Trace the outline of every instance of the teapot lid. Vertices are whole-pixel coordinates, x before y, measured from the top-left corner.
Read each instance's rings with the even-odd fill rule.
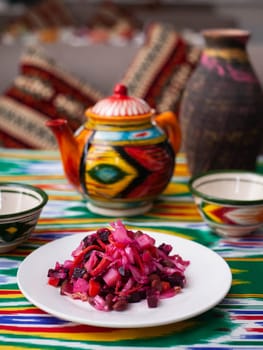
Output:
[[[128,95],[127,87],[121,84],[117,84],[114,89],[114,94],[97,102],[94,106],[89,109],[89,113],[99,116],[104,117],[112,117],[139,116],[152,114],[152,109],[147,102],[142,99],[132,96]]]

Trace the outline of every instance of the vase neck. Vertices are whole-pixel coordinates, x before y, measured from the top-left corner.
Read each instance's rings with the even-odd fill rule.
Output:
[[[247,61],[248,59],[246,48],[250,35],[249,31],[239,30],[235,30],[225,29],[219,30],[208,30],[202,32],[205,42],[204,54],[208,56],[221,57],[221,58],[230,60]]]
[[[250,32],[244,30],[232,29],[233,30],[227,29],[220,29],[216,30],[207,30],[202,32],[204,39],[205,39],[206,47],[216,49],[223,49],[221,48],[228,49],[238,49],[245,50],[246,48],[247,43],[250,37]]]

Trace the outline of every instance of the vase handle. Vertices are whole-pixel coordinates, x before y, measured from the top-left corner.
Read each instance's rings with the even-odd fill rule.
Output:
[[[170,111],[166,111],[155,116],[155,121],[158,126],[162,129],[163,129],[167,136],[172,146],[175,153],[175,154],[179,151],[181,144],[181,129],[176,114]]]

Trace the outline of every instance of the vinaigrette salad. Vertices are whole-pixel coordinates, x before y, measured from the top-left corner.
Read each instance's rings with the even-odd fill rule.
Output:
[[[146,299],[148,307],[153,308],[158,306],[161,299],[172,297],[179,293],[186,284],[185,271],[190,262],[183,260],[179,254],[172,254],[172,245],[163,243],[157,247],[153,238],[149,235],[140,231],[127,230],[121,220],[111,223],[109,228],[100,228],[94,233],[87,235],[72,253],[72,259],[67,260],[62,263],[56,262],[54,268],[49,268],[47,276],[49,285],[60,288],[60,294],[89,303],[98,310],[105,311],[120,311],[125,310],[133,303]]]

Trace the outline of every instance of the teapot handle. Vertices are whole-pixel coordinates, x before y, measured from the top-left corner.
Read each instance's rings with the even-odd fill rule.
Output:
[[[155,116],[155,121],[158,126],[162,129],[163,129],[167,136],[172,146],[175,153],[175,154],[179,151],[181,144],[181,129],[176,114],[170,111],[166,111]]]

